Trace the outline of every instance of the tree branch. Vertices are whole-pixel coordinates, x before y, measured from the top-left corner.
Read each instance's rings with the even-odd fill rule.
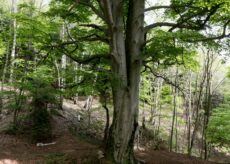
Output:
[[[88,64],[96,60],[101,60],[102,58],[105,59],[110,59],[110,55],[108,54],[101,54],[87,55],[88,56],[84,55],[84,57],[79,57],[75,56],[70,53],[66,52],[63,53],[74,61],[80,64]]]
[[[226,30],[229,23],[230,25],[230,19],[224,24],[223,29],[223,31],[221,35],[217,36],[210,37],[198,39],[192,40],[187,40],[185,41],[192,42],[199,42],[204,41],[202,42],[213,40],[219,40],[225,38],[229,38],[230,37],[230,33],[226,34]]]
[[[105,21],[106,20],[105,17],[101,11],[100,13],[100,9],[99,11],[92,3],[89,2],[91,1],[85,0],[75,0],[75,2],[80,4],[86,6],[90,7],[95,14],[103,20]]]
[[[217,4],[210,9],[206,8],[203,9],[198,12],[192,14],[188,13],[188,12],[183,15],[181,15],[179,19],[178,18],[177,23],[163,22],[159,22],[151,24],[145,27],[145,32],[147,32],[152,29],[158,27],[166,26],[167,27],[171,27],[169,30],[170,32],[177,28],[184,29],[199,30],[204,29],[205,26],[210,19],[212,15],[214,15],[219,8],[220,8],[221,4]],[[196,22],[188,22],[195,17],[205,15],[208,11],[208,13],[204,20],[196,20]],[[160,6],[154,6],[157,8],[159,7],[160,9]],[[162,7],[167,7],[165,6],[164,6]],[[173,7],[172,5],[171,8]],[[169,6],[168,7],[169,9]]]
[[[105,37],[99,36],[100,35],[93,33],[95,34],[93,34],[79,38],[78,40],[83,41],[101,41],[108,44],[109,43],[109,39]]]
[[[176,84],[169,79],[167,77],[156,72],[149,66],[146,64],[144,64],[145,69],[149,69],[149,70],[154,76],[158,78],[162,78],[166,83],[175,87],[184,95],[185,95],[184,90],[185,89],[183,89],[177,84]]]
[[[145,9],[145,12],[152,11],[152,10],[165,9],[169,9],[182,8],[186,8],[184,7],[188,8],[192,8],[195,9],[199,7],[192,6],[193,2],[194,1],[191,1],[183,5],[172,5],[174,4],[168,5],[156,6],[152,6],[148,8]]]
[[[69,41],[71,42],[66,42],[61,44],[60,46],[60,44],[56,45],[51,45],[46,47],[52,48],[50,49],[51,51],[55,48],[60,50],[60,52],[67,56],[74,61],[80,64],[88,64],[96,60],[98,60],[99,63],[101,59],[105,59],[109,60],[111,58],[110,54],[98,54],[88,55],[76,56],[72,54],[78,49],[78,46],[77,46],[71,51],[67,50],[64,45],[78,43],[75,41]]]
[[[111,5],[109,0],[103,0],[104,4],[105,12],[104,10],[106,17],[107,15],[107,18],[108,22],[107,22],[109,26],[111,31],[112,31],[114,24],[114,22],[112,12]]]
[[[147,32],[152,29],[158,27],[163,27],[161,26],[169,27],[173,27],[171,28],[177,27],[183,29],[183,28],[186,29],[190,29],[194,30],[198,28],[192,26],[180,24],[168,22],[157,22],[152,24],[151,24],[147,26],[146,26],[144,30],[146,31],[144,32]]]
[[[109,43],[109,39],[105,37],[99,35],[95,33],[85,36],[79,37],[80,38],[71,39],[71,41],[62,42],[56,45],[55,47],[63,47],[67,45],[76,44],[78,44],[80,42],[90,42],[99,41],[103,42],[107,44]]]
[[[196,20],[195,25],[196,26],[192,25],[188,25],[190,26],[194,26],[195,28],[193,29],[197,30],[204,29],[205,26],[210,19],[212,15],[214,15],[219,8],[220,8],[221,4],[219,4],[214,6],[209,10],[207,9],[209,8],[206,8],[197,13],[191,15],[186,18],[186,16],[182,15],[181,16],[179,20],[177,20],[177,25],[173,27],[169,30],[170,32],[177,28],[181,28],[179,27],[182,23],[183,24],[187,22],[191,19],[197,16],[202,15],[207,12],[209,11],[209,13],[208,14],[204,20]],[[185,16],[185,20],[184,18]]]
[[[106,33],[108,31],[106,29],[101,26],[94,24],[81,24],[78,26],[88,27],[101,31]]]
[[[146,12],[159,9],[169,9],[174,7],[170,5],[171,6],[153,6],[145,9],[145,13]]]

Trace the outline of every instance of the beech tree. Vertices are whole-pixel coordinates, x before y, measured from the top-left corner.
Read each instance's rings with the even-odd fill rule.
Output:
[[[19,83],[14,87],[20,89],[19,94],[15,94],[18,98],[16,103],[15,118],[23,102],[20,97],[24,96],[24,90],[33,94],[33,106],[37,115],[38,107],[45,109],[47,96],[53,98],[53,95],[45,95],[41,98],[42,93],[36,91],[45,92],[55,80],[58,80],[58,89],[63,90],[83,81],[86,76],[89,82],[85,90],[92,89],[99,94],[101,102],[107,113],[107,124],[105,129],[106,149],[106,155],[112,159],[114,163],[135,163],[133,147],[136,132],[138,127],[139,105],[140,100],[152,101],[142,95],[143,99],[139,96],[141,73],[146,72],[158,78],[152,85],[155,89],[155,106],[159,113],[161,112],[159,100],[169,87],[165,87],[163,83],[172,85],[174,89],[174,106],[171,136],[171,150],[173,146],[173,138],[178,135],[174,128],[178,126],[177,119],[177,112],[178,104],[176,97],[180,98],[183,91],[179,85],[181,80],[179,74],[172,78],[168,78],[160,69],[163,64],[163,69],[173,66],[179,66],[192,59],[198,41],[209,46],[221,46],[219,40],[229,41],[230,9],[230,0],[224,0],[172,0],[167,4],[149,6],[145,0],[53,0],[50,5],[50,11],[40,14],[41,6],[36,12],[35,1],[30,0],[17,6],[17,0],[12,0],[12,17],[10,21],[12,25],[11,30],[4,30],[2,24],[3,20],[0,19],[1,35],[11,35],[11,39],[0,39],[0,48],[4,53],[5,61],[1,63],[3,75],[2,80],[2,88],[5,81],[11,81]],[[201,78],[197,80],[194,95],[192,88],[192,75],[190,71],[187,86],[187,97],[188,154],[191,154],[200,126],[200,111],[205,89],[207,94],[206,101],[210,104],[211,98],[210,85],[204,86],[211,81],[211,74],[205,73]],[[154,23],[145,22],[145,14],[153,11],[157,13],[163,13],[162,18],[151,21]],[[107,104],[112,89],[113,120],[109,130],[109,114]],[[207,105],[205,109],[204,130],[204,141],[208,127],[211,107]],[[42,75],[47,75],[56,65],[57,79],[50,80],[46,76],[42,78]],[[12,60],[8,80],[6,74],[8,62]],[[160,113],[159,115],[157,132],[160,128]],[[29,84],[30,88],[25,88],[24,84]],[[146,95],[151,87],[146,91],[142,90]],[[45,67],[38,67],[42,62]],[[212,124],[216,125],[215,117]],[[76,61],[68,64],[69,60]],[[207,150],[206,142],[203,147]],[[76,72],[76,66],[80,68]],[[194,127],[191,125],[194,120]],[[170,71],[168,75],[174,73]]]
[[[113,103],[114,110],[113,117],[113,121],[111,126],[106,149],[107,156],[112,158],[117,163],[135,163],[133,148],[135,135],[136,130],[138,126],[139,98],[139,86],[142,66],[149,68],[151,62],[156,62],[159,56],[174,56],[175,61],[170,58],[167,62],[170,64],[177,62],[176,57],[184,54],[191,44],[200,41],[210,42],[210,41],[224,38],[230,35],[228,32],[230,21],[230,17],[229,13],[230,3],[228,0],[215,0],[211,1],[201,0],[171,0],[170,5],[156,5],[146,8],[146,0],[77,0],[73,1],[69,0],[59,0],[51,2],[51,9],[64,19],[66,19],[75,26],[69,35],[69,39],[65,42],[60,42],[57,46],[51,45],[61,51],[75,61],[82,64],[94,63],[95,65],[106,60],[110,68],[112,79],[120,82],[112,85]],[[145,13],[152,11],[158,12],[160,10],[164,10],[165,15],[167,21],[154,22],[153,24],[146,24],[145,19]],[[92,43],[105,46],[99,50],[93,51],[86,55],[83,47]],[[206,30],[207,33],[201,32],[215,24],[217,29],[215,36],[211,30]],[[156,41],[161,43],[161,47],[156,47]],[[189,42],[185,48],[182,43]]]

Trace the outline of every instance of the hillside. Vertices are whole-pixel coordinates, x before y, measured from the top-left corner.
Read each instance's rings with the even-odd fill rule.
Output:
[[[99,163],[108,164],[112,163],[107,161],[104,158],[100,159],[98,153],[104,150],[101,146],[100,135],[94,132],[89,130],[87,133],[82,130],[86,128],[87,120],[84,120],[84,114],[87,114],[78,106],[80,105],[75,105],[68,100],[64,103],[64,107],[63,111],[57,111],[52,117],[53,134],[54,138],[51,142],[55,144],[44,146],[39,146],[35,143],[31,143],[22,135],[17,136],[4,134],[4,130],[9,126],[9,124],[12,118],[12,114],[5,115],[0,121],[0,128],[2,131],[0,134],[0,164],[61,164],[101,164]],[[157,151],[143,150],[141,151],[135,150],[136,156],[140,163],[153,164],[196,164],[211,164],[212,162],[203,161],[196,158],[190,158],[185,155],[167,152],[161,150]],[[98,110],[92,112],[92,122],[104,121],[102,117],[98,119]],[[80,114],[83,115],[82,120],[78,121],[76,117]],[[94,104],[95,108],[98,105]]]

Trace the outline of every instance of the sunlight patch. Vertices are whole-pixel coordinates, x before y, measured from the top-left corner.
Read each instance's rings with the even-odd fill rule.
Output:
[[[1,159],[0,162],[0,164],[19,164],[19,162],[15,160],[7,159]]]

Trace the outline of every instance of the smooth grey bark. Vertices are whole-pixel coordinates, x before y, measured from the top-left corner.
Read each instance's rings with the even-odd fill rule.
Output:
[[[15,17],[13,20],[13,40],[11,54],[11,61],[10,76],[9,81],[11,84],[13,80],[14,64],[14,60],[16,55],[16,51],[17,37],[17,22]],[[17,0],[12,0],[12,13],[15,14],[17,13]]]
[[[67,64],[67,57],[64,53],[61,58],[61,67],[63,71],[61,72],[65,71]],[[65,34],[66,28],[64,22],[61,27],[60,34],[60,38],[64,43],[65,39]],[[62,89],[65,85],[65,78],[62,73],[61,79],[61,83]]]
[[[59,65],[55,59],[54,64],[57,72],[57,76],[58,86],[59,90],[61,90],[61,75]],[[60,102],[59,106],[62,107],[63,100],[62,97],[62,93],[60,93],[59,96],[59,104]]]
[[[62,92],[64,91],[65,85],[65,71],[67,64],[67,57],[64,53],[61,58],[60,68],[62,68],[57,71],[59,71],[58,74],[59,72],[59,76],[58,80],[59,79],[58,85],[60,92],[61,90],[59,97],[59,108],[62,109],[63,103],[63,98],[64,100]],[[66,28],[64,22],[61,27],[60,34],[60,38],[63,42],[65,39],[65,33],[66,29],[64,28]]]
[[[74,71],[76,72],[82,69],[82,65],[79,65],[76,61],[74,64]],[[78,98],[78,93],[76,93],[73,98],[74,104],[77,104]],[[79,75],[75,75],[74,79],[75,83],[77,83],[81,80]]]
[[[119,79],[122,82],[120,84],[112,86],[114,111],[113,118],[112,126],[111,124],[109,139],[107,143],[107,151],[116,163],[122,164],[129,163],[135,163],[133,149],[135,134],[138,125],[139,99],[139,86],[140,80],[141,56],[140,58],[142,47],[144,43],[144,10],[145,0],[134,1],[136,0],[130,0],[128,12],[127,27],[124,27],[123,6],[123,0],[110,0],[111,5],[112,3],[111,10],[113,21],[113,26],[110,28],[111,32],[111,41],[112,67],[112,71],[115,77]],[[123,33],[125,28],[125,34]]]
[[[84,106],[85,110],[87,111],[88,119],[88,127],[90,127],[91,121],[91,111],[93,100],[93,96],[90,95],[90,97],[89,95]]]

